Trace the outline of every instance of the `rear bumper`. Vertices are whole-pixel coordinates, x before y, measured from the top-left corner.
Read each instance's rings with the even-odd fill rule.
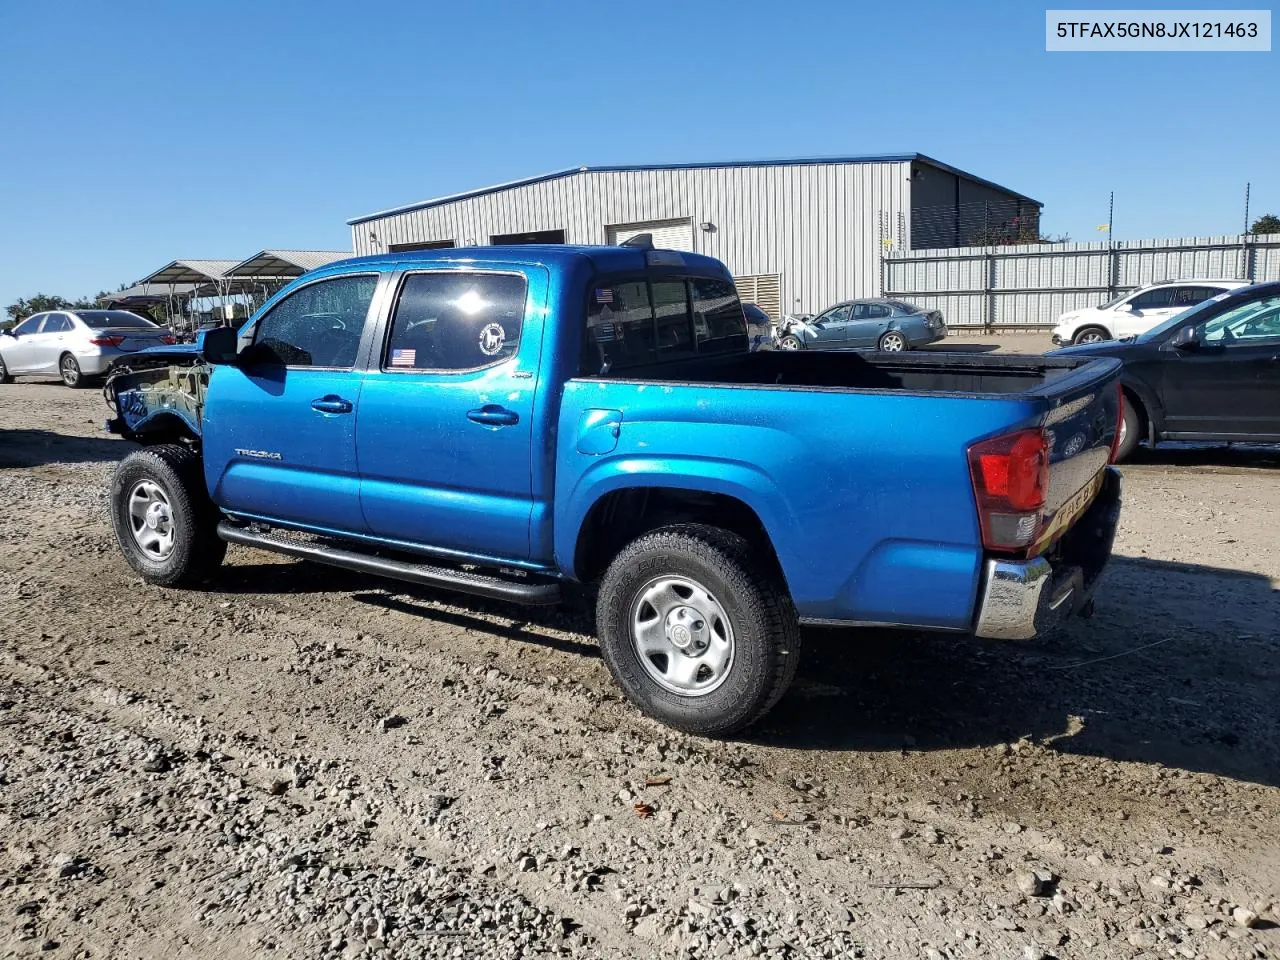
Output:
[[[1120,474],[1114,467],[1106,467],[1103,485],[1092,505],[1048,555],[1026,560],[988,559],[985,565],[981,598],[974,632],[977,636],[996,639],[1029,639],[1047,631],[1073,615],[1087,613],[1090,599],[1110,555],[1120,515],[1121,493]]]

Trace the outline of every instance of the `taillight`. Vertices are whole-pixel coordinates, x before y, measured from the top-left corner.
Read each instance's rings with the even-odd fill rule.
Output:
[[[122,336],[101,336],[103,337],[92,338],[89,342],[94,345],[101,346],[109,346],[113,347],[117,346],[123,342],[125,338]]]
[[[1115,464],[1121,440],[1121,432],[1124,420],[1124,398],[1123,387],[1117,382],[1117,409],[1115,427],[1109,454],[1109,462]]]
[[[165,335],[160,338],[160,342],[167,345],[175,344],[177,341],[175,337],[171,335]]]
[[[1049,447],[1043,431],[1036,429],[1020,431],[983,441],[969,448],[968,453],[972,481],[979,514],[983,544],[988,549],[1005,551],[1018,550],[1034,542],[1043,520],[1043,509],[1049,482]]]

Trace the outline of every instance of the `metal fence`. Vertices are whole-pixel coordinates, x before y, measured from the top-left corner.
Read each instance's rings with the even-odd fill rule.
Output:
[[[1115,295],[1149,282],[1190,278],[1234,278],[1252,281],[1280,280],[1280,234],[1243,235],[1104,243],[1061,243],[918,250],[886,251],[882,259],[882,294],[943,312],[949,327],[1020,329],[1039,329],[1053,326],[1061,312],[1099,304]]]

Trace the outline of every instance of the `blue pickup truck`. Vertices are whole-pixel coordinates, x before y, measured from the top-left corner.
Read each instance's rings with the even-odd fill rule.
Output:
[[[723,736],[759,719],[781,696],[797,670],[802,624],[894,626],[1004,639],[1030,638],[1068,615],[1090,612],[1090,595],[1109,556],[1119,513],[1119,479],[1109,462],[1117,436],[1119,363],[1113,360],[934,353],[897,354],[752,352],[733,280],[720,261],[651,247],[641,239],[623,247],[525,246],[411,252],[347,260],[307,274],[281,290],[241,328],[207,331],[197,344],[131,356],[112,372],[107,393],[116,413],[107,428],[143,445],[119,463],[110,492],[115,535],[126,559],[148,583],[193,586],[215,572],[229,542],[420,584],[526,604],[555,603],[570,583],[594,585],[601,650],[616,681],[641,710],[681,730]]]

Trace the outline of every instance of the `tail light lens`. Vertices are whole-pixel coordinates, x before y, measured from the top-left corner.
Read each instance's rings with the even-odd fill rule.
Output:
[[[1115,427],[1109,455],[1109,462],[1115,464],[1121,440],[1121,432],[1124,421],[1124,398],[1123,387],[1117,382],[1117,409]]]
[[[989,550],[1014,551],[1022,549],[1034,542],[1043,521],[1043,511],[1049,480],[1049,447],[1043,431],[1037,429],[1020,431],[983,441],[969,448],[968,454],[972,481],[979,514],[983,544]]]
[[[92,345],[116,347],[126,339],[122,336],[102,336],[93,338],[89,341]]]
[[[167,345],[175,344],[177,341],[175,337],[171,335],[165,335],[160,338],[160,342]]]

